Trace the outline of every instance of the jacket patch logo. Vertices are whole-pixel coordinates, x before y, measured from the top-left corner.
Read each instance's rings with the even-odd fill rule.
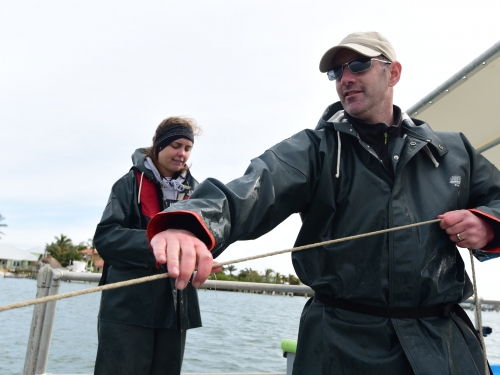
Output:
[[[453,175],[455,176],[451,176],[450,180],[450,184],[452,184],[458,187],[459,185],[460,187],[461,180],[461,176],[457,175]]]

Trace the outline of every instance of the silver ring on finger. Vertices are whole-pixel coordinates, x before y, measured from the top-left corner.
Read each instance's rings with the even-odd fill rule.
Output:
[[[464,240],[460,237],[460,233],[457,233],[456,236],[459,242],[462,241]]]

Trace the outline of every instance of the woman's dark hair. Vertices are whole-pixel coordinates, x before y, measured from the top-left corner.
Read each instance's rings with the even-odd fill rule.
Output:
[[[146,156],[150,157],[154,164],[157,169],[159,169],[157,156],[159,152],[155,145],[156,137],[164,132],[164,130],[170,127],[177,126],[185,126],[190,128],[195,136],[201,135],[202,131],[201,127],[197,125],[194,119],[182,117],[173,116],[165,119],[159,124],[155,132],[155,134],[152,140],[152,146],[146,149],[144,152]],[[189,166],[185,165],[180,172],[181,173],[189,169]]]

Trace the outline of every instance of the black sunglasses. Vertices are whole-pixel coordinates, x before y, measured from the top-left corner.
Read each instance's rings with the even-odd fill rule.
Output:
[[[343,67],[346,65],[352,73],[356,74],[364,71],[368,69],[372,66],[372,62],[373,60],[381,62],[388,64],[391,64],[391,62],[375,58],[369,58],[357,58],[350,61],[341,65],[335,66],[331,70],[327,72],[328,79],[331,81],[341,78],[343,73]]]

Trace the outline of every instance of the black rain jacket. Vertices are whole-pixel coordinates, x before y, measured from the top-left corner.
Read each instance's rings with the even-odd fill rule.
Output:
[[[270,231],[293,213],[300,213],[302,225],[295,244],[299,246],[435,219],[438,215],[452,210],[471,209],[491,221],[495,231],[495,240],[482,255],[499,252],[500,226],[500,175],[498,169],[473,148],[462,133],[433,132],[427,123],[417,120],[403,120],[404,138],[391,138],[387,147],[395,173],[390,173],[349,122],[327,122],[331,115],[343,109],[339,102],[329,108],[314,130],[304,130],[272,147],[252,162],[243,176],[225,185],[214,179],[204,181],[190,199],[154,217],[148,228],[148,235],[165,229],[170,217],[185,216],[182,227],[198,235],[217,256],[234,241],[254,239]],[[306,304],[301,317],[293,375],[360,374],[474,375],[484,375],[482,349],[472,330],[456,315],[449,318],[400,319],[380,317],[333,308],[311,298]],[[473,289],[457,247],[437,223],[292,253],[293,264],[300,280],[322,294],[367,305],[416,308],[463,301],[472,295]],[[168,227],[176,227],[171,221]]]
[[[165,266],[158,268],[147,238],[146,229],[149,219],[141,213],[141,206],[138,202],[138,183],[135,171],[144,172],[144,178],[156,184],[158,200],[162,209],[166,208],[159,185],[152,172],[144,166],[145,156],[139,148],[132,156],[133,166],[130,171],[114,184],[108,202],[94,236],[94,240],[97,250],[107,264],[107,271],[101,284],[106,284],[124,281],[168,272]],[[152,328],[183,329],[201,327],[201,319],[196,289],[189,283],[188,287],[182,291],[175,290],[174,279],[167,278],[102,292],[99,319],[105,321],[136,325]],[[193,188],[199,184],[188,171],[186,183]]]

